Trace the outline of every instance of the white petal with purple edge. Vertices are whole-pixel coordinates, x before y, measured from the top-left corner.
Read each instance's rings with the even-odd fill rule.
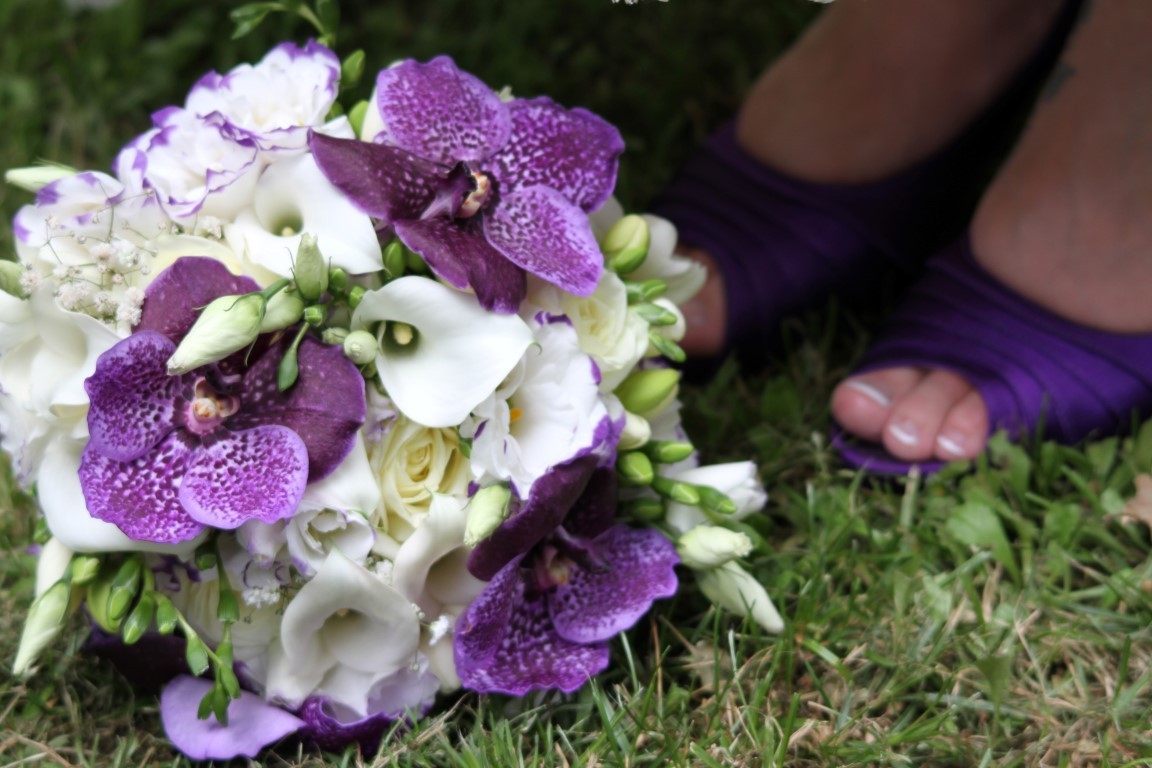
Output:
[[[430,279],[406,276],[365,294],[353,317],[353,327],[362,328],[377,321],[386,320],[377,361],[381,380],[396,407],[413,421],[431,427],[457,426],[475,406],[492,393],[534,341],[532,332],[518,316],[487,313],[471,295],[457,292]],[[387,323],[393,321],[407,324],[416,332],[410,343],[402,346],[390,337]]]
[[[228,725],[222,725],[213,717],[203,720],[196,717],[200,702],[213,685],[208,681],[184,675],[176,678],[166,685],[161,696],[161,715],[166,734],[176,748],[188,757],[197,760],[227,760],[240,756],[255,757],[262,748],[298,730],[305,723],[290,713],[265,701],[255,694],[242,690],[240,698],[229,703]]]

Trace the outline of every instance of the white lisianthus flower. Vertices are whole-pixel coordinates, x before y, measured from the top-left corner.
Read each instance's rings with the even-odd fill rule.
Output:
[[[613,272],[605,269],[594,293],[586,297],[576,296],[537,279],[530,280],[530,291],[524,314],[529,320],[536,313],[537,307],[555,315],[567,316],[576,332],[581,349],[593,358],[601,375],[600,390],[605,393],[612,392],[646,353],[649,346],[648,324],[629,310],[624,282]]]
[[[528,498],[533,484],[551,467],[595,448],[598,441],[608,437],[601,434],[604,422],[613,420],[599,392],[599,374],[594,362],[581,350],[576,332],[568,318],[540,313],[534,320],[538,345],[528,351],[518,371],[495,393],[475,408],[471,417],[461,425],[461,435],[473,438],[471,457],[474,476],[479,480],[511,480],[520,499]]]
[[[378,271],[383,267],[380,244],[370,218],[355,207],[320,171],[310,153],[280,161],[266,168],[256,184],[251,204],[236,214],[235,221],[224,226],[225,237],[234,251],[278,276],[291,277],[303,233],[314,235],[327,262],[354,275]]]
[[[366,517],[359,512],[327,509],[304,509],[288,520],[285,529],[287,548],[297,568],[305,575],[314,575],[322,565],[331,551],[338,549],[354,562],[362,564],[372,550],[375,534]]]
[[[435,494],[466,496],[470,477],[470,464],[461,451],[459,437],[455,429],[425,427],[399,415],[388,431],[367,442],[367,457],[380,489],[380,505],[372,511],[371,521],[374,528],[398,544],[404,542],[421,526],[429,512]]]
[[[448,613],[455,618],[487,585],[473,577],[466,566],[469,549],[463,542],[467,514],[466,499],[438,494],[433,497],[429,512],[423,523],[399,548],[394,558],[392,581],[394,587],[420,608],[429,622]]]
[[[155,190],[160,205],[174,220],[186,222],[197,216],[212,216],[228,221],[250,203],[261,165],[255,143],[251,139],[238,138],[216,119],[203,119],[186,110],[170,107],[152,116],[157,127],[139,137],[126,147],[125,152],[138,151],[146,157],[146,164],[143,175],[148,186]]]
[[[256,65],[242,64],[223,75],[210,71],[193,86],[185,104],[186,109],[200,117],[216,115],[255,141],[261,150],[304,151],[309,128],[322,125],[338,95],[341,66],[337,55],[315,41],[310,41],[302,48],[292,43],[284,43],[273,49]]]
[[[317,573],[299,591],[284,610],[279,639],[270,648],[266,692],[268,698],[294,708],[310,695],[324,696],[364,718],[368,714],[370,693],[379,682],[416,663],[420,632],[415,606],[396,590],[334,548]]]

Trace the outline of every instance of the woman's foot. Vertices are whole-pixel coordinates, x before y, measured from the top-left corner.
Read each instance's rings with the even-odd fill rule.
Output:
[[[1139,74],[1152,70],[1152,51],[1144,44],[1152,30],[1152,7],[1144,0],[1099,0],[1089,5],[1084,18],[1018,146],[982,201],[971,228],[972,249],[982,267],[1009,289],[1064,318],[1087,327],[1118,333],[1152,333],[1152,304],[1146,300],[1152,281],[1152,227],[1146,215],[1152,202],[1152,93]],[[989,426],[984,401],[962,376],[943,370],[888,368],[855,376],[842,383],[833,394],[832,413],[842,428],[861,439],[882,444],[891,455],[904,461],[950,460],[977,456],[985,447]]]
[[[818,184],[861,185],[888,178],[931,156],[952,140],[1005,88],[1051,27],[1065,0],[982,0],[942,0],[927,4],[919,0],[875,0],[832,5],[810,28],[802,38],[763,75],[748,96],[737,122],[737,142],[753,159],[789,177]],[[690,328],[682,346],[692,355],[710,357],[721,351],[728,335],[724,280],[708,255],[698,250],[695,255],[710,268],[710,279],[700,296],[685,309]]]

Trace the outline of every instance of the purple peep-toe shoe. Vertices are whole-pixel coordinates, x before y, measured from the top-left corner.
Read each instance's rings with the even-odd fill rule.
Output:
[[[964,376],[981,395],[988,411],[991,431],[1006,429],[1013,438],[1029,435],[1041,427],[1044,438],[1072,444],[1094,435],[1120,433],[1132,424],[1133,415],[1152,415],[1152,334],[1117,334],[1086,328],[1059,317],[1001,285],[975,261],[966,236],[928,262],[923,276],[911,289],[861,363],[856,373],[895,367],[942,368]],[[906,473],[913,464],[892,458],[880,445],[855,441],[844,432],[834,431],[834,444],[848,464],[879,473]],[[943,462],[919,462],[922,471],[935,471]]]
[[[832,294],[850,298],[868,295],[890,271],[909,273],[965,229],[980,192],[1009,145],[1021,119],[1021,109],[1047,76],[1077,16],[1080,0],[1068,0],[1045,40],[995,101],[955,139],[936,154],[881,182],[857,185],[816,184],[792,178],[764,166],[737,146],[733,123],[721,128],[683,167],[669,188],[654,202],[654,211],[677,225],[681,242],[707,251],[723,273],[727,310],[727,350],[735,348],[757,360],[770,346],[782,318],[822,305]]]

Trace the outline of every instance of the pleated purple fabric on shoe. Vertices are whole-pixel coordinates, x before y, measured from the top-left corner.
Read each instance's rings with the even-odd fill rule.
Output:
[[[737,145],[734,123],[721,128],[681,170],[669,188],[654,202],[654,211],[677,225],[681,242],[705,249],[723,272],[727,296],[728,344],[758,356],[771,345],[781,319],[821,304],[832,294],[850,297],[868,295],[891,270],[908,273],[964,231],[981,190],[1011,142],[1029,100],[1047,76],[1078,14],[1081,0],[1068,0],[1047,37],[994,102],[941,151],[884,181],[857,185],[816,184],[786,176],[762,165]]]
[[[902,366],[948,369],[965,377],[979,391],[988,409],[992,431],[1005,428],[1014,437],[1030,434],[1041,424],[1045,438],[1073,444],[1093,435],[1123,432],[1132,422],[1133,415],[1152,415],[1152,334],[1115,334],[1087,328],[1068,321],[1010,291],[986,272],[974,259],[967,236],[927,263],[925,275],[917,282],[859,366],[858,372]],[[847,464],[883,473],[906,473],[911,465],[891,457],[875,444],[856,443],[840,432],[833,439]],[[923,471],[934,471],[940,462],[921,463]]]

